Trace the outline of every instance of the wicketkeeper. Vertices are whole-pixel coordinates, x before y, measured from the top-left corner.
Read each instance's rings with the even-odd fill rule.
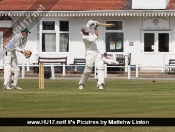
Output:
[[[83,41],[85,45],[85,52],[86,65],[83,73],[79,82],[79,89],[83,89],[83,87],[85,84],[88,78],[92,72],[93,66],[94,63],[96,67],[98,72],[98,77],[97,86],[99,89],[103,89],[104,83],[104,67],[102,57],[100,53],[97,48],[97,46],[95,42],[97,40],[98,36],[98,32],[97,28],[98,26],[98,22],[96,21],[89,20],[87,24],[88,25],[83,26],[81,30],[82,38]],[[94,34],[91,34],[90,31],[90,27],[93,26],[94,24]]]
[[[17,62],[16,51],[17,51],[23,54],[28,58],[31,56],[32,52],[30,50],[26,50],[24,49],[27,41],[27,37],[30,32],[27,28],[23,28],[20,33],[17,33],[9,42],[4,48],[5,52],[4,59],[4,84],[3,88],[6,89],[21,89],[21,88],[17,86],[20,70],[18,66],[17,67]],[[13,78],[12,83],[10,88],[10,78],[12,72],[13,74]]]
[[[105,53],[103,55],[102,61],[103,60],[105,64],[110,64],[119,65],[119,62],[114,60],[109,56],[108,55],[105,51]]]

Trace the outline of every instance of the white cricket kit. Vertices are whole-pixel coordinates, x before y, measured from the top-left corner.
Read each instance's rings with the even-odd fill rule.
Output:
[[[80,80],[79,83],[80,84],[84,85],[88,78],[92,72],[93,64],[95,64],[95,65],[98,69],[98,75],[100,71],[101,72],[102,72],[98,77],[98,86],[102,85],[103,83],[104,85],[104,67],[102,57],[97,48],[97,46],[95,42],[95,41],[97,38],[97,36],[95,34],[93,35],[89,33],[89,35],[86,35],[82,34],[82,38],[85,45],[86,55],[85,60],[86,58],[86,65],[84,71]]]
[[[104,57],[102,58],[104,62],[104,63],[109,64],[117,64],[118,66],[119,62],[114,60],[111,58],[112,59],[108,59]]]
[[[27,39],[22,37],[24,36],[20,33],[19,33],[15,35],[9,42],[5,47],[6,50],[9,51],[13,51],[11,52],[15,51],[18,51],[19,52],[23,51],[27,41]]]
[[[20,70],[18,66],[17,65],[16,51],[21,52],[23,51],[27,41],[27,39],[22,37],[24,36],[20,33],[19,33],[15,35],[9,42],[5,47],[4,49],[6,50],[4,58],[4,84],[5,86],[8,82],[9,84],[10,79],[11,71],[15,74],[14,75],[13,85],[16,86],[17,84],[18,79]]]

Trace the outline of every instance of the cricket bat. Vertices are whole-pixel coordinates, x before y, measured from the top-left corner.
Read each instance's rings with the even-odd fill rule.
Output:
[[[115,26],[115,24],[110,24],[102,23],[98,23],[98,26],[102,26],[111,27]]]

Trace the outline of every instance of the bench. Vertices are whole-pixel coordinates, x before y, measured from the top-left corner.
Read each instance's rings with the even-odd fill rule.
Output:
[[[69,65],[74,65],[72,68],[71,72],[75,72],[76,70],[76,65],[84,65],[84,67],[86,62],[85,58],[74,58],[74,60],[72,64]]]
[[[169,65],[170,65],[174,64],[175,66],[175,59],[169,59]]]
[[[0,68],[0,75],[2,75],[3,77],[4,71],[3,67],[1,70]]]
[[[116,54],[115,57],[116,59],[115,60],[119,62],[119,65],[107,64],[107,66],[114,66],[112,67],[108,67],[107,70],[108,71],[119,71],[124,74],[125,69],[124,71],[125,67],[114,67],[115,66],[125,66],[125,55],[121,54]],[[131,61],[131,52],[128,57],[128,65],[130,65]]]
[[[119,66],[125,66],[126,62],[125,64],[125,55],[121,54],[116,54],[116,61],[120,62],[119,63]],[[128,65],[130,65],[131,59],[131,52],[128,56]],[[125,67],[122,67],[122,71],[124,72]]]
[[[175,59],[169,59],[169,62],[167,66],[175,66]],[[171,72],[171,68],[169,67],[167,72],[166,70],[166,73],[170,73]]]
[[[38,66],[40,62],[45,63],[49,63],[54,64],[52,63],[57,64],[63,65],[63,64],[67,65],[67,56],[65,57],[38,57]],[[39,72],[39,67],[37,66],[38,67],[34,66],[34,73],[38,72],[37,73]],[[60,67],[62,73],[63,67],[61,66],[55,66],[55,68],[59,69]],[[67,73],[67,69],[66,67],[66,71]]]

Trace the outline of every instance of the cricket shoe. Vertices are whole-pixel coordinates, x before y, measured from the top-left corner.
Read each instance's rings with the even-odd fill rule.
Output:
[[[102,84],[99,86],[98,87],[99,90],[103,90],[103,88],[104,84]]]
[[[23,89],[17,86],[12,85],[12,87],[11,85],[12,89],[20,89],[18,90]]]
[[[103,90],[103,86],[101,84],[99,87],[99,90]]]
[[[3,89],[8,89],[8,90],[12,89],[11,86],[10,88],[8,84],[7,84],[3,86]]]
[[[79,85],[79,89],[83,89],[83,85]]]

